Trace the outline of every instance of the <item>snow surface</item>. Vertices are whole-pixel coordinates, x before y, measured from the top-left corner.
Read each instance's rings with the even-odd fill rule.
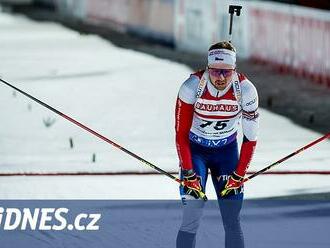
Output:
[[[192,71],[187,66],[134,51],[120,48],[101,38],[94,35],[83,35],[53,23],[38,23],[19,16],[12,16],[0,13],[0,77],[84,124],[165,170],[177,172],[178,164],[174,140],[174,106],[179,87]],[[0,83],[0,172],[76,172],[80,171],[99,172],[153,171],[153,170],[128,155],[93,136],[8,87]],[[178,185],[163,175],[145,175],[143,176],[81,176],[39,177],[0,177],[0,198],[7,199],[178,199]],[[256,171],[276,161],[317,138],[321,135],[300,127],[283,117],[261,109],[261,116],[258,146],[250,169]],[[251,198],[319,192],[330,192],[330,180],[325,175],[263,175],[252,180],[246,186],[246,197]],[[295,170],[330,170],[330,141],[324,141],[273,169],[273,171]],[[211,199],[216,197],[209,180],[207,194]],[[69,143],[70,136],[74,142],[74,148],[70,150]],[[56,121],[49,127],[44,126],[46,121]],[[92,163],[92,154],[96,153],[96,162]]]

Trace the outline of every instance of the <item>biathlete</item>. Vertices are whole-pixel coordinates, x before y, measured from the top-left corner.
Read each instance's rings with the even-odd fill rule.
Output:
[[[196,241],[196,234],[201,218],[204,201],[200,199],[199,191],[204,192],[209,170],[215,188],[225,231],[225,248],[239,248],[244,247],[244,240],[239,216],[243,200],[243,180],[255,149],[257,140],[258,120],[258,96],[256,88],[244,75],[236,71],[236,48],[229,42],[223,41],[210,46],[208,53],[208,63],[206,69],[193,73],[182,85],[179,91],[176,106],[175,126],[176,130],[176,142],[180,165],[180,178],[185,181],[185,187],[180,186],[180,192],[183,204],[183,217],[181,226],[177,236],[177,248],[194,248]],[[243,132],[243,140],[239,153],[238,149],[237,136],[238,130]]]

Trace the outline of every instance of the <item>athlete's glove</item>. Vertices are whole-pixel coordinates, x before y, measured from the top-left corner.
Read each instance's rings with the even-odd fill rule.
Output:
[[[243,177],[239,175],[234,172],[232,175],[230,175],[224,187],[220,192],[221,197],[223,197],[224,198],[232,195],[235,194],[235,190],[239,189],[243,184],[244,177]]]
[[[187,194],[192,196],[196,199],[200,198],[206,201],[207,199],[206,195],[202,192],[202,188],[200,182],[200,178],[197,177],[196,174],[193,169],[189,170],[182,170],[183,176],[184,188],[184,192]]]

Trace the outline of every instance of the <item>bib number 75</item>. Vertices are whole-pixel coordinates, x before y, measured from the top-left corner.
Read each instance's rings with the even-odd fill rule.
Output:
[[[204,121],[204,123],[199,126],[203,128],[204,128],[208,126],[212,126],[213,124],[213,128],[216,130],[222,130],[227,127],[227,122],[229,122],[229,120],[225,120],[221,121]]]

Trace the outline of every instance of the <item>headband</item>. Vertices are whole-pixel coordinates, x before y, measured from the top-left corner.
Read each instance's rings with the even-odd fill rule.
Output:
[[[236,65],[236,53],[233,51],[226,49],[213,49],[215,50],[210,50],[208,53],[208,65],[215,64],[226,64],[231,65],[235,67]]]

